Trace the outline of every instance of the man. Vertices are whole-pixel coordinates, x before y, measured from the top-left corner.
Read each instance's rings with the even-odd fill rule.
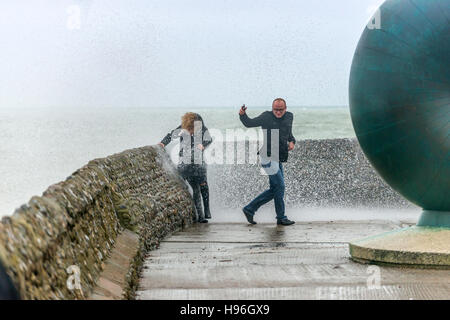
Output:
[[[247,114],[245,105],[242,106],[239,112],[241,122],[248,128],[253,127],[261,127],[265,131],[263,148],[258,152],[261,159],[261,165],[269,177],[270,188],[264,192],[242,209],[247,219],[250,224],[256,224],[253,218],[256,212],[260,207],[273,199],[275,204],[277,224],[287,226],[295,223],[287,218],[285,214],[284,194],[285,188],[283,167],[282,163],[287,161],[288,157],[288,152],[294,149],[296,141],[292,133],[293,114],[287,111],[286,103],[284,99],[278,98],[272,102],[272,111],[267,111],[253,119],[249,118]],[[272,136],[275,136],[275,141],[272,143]],[[276,137],[278,134],[278,142]]]

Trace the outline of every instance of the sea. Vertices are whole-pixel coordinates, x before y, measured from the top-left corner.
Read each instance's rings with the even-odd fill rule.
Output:
[[[50,185],[64,180],[76,170],[93,159],[107,156],[128,149],[156,144],[169,132],[180,124],[181,116],[187,112],[196,112],[201,115],[207,127],[225,135],[226,130],[243,128],[238,116],[239,107],[207,108],[134,108],[130,107],[116,108],[18,108],[10,109],[2,107],[0,111],[0,193],[0,216],[11,215],[15,210],[35,195],[41,195]],[[288,107],[294,115],[293,133],[297,140],[306,139],[318,139],[351,138],[355,137],[348,107],[333,106],[327,107],[306,107]],[[248,107],[247,114],[253,118],[271,107]]]

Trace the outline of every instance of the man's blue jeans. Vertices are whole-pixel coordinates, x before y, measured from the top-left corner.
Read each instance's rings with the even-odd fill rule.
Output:
[[[269,177],[270,188],[262,193],[245,207],[244,206],[244,210],[253,215],[254,215],[259,208],[273,199],[275,203],[276,216],[277,220],[288,219],[285,215],[285,211],[284,196],[285,188],[283,167],[281,163],[275,162],[268,162],[270,163],[260,165],[267,173]],[[279,170],[273,170],[274,165],[279,165]]]

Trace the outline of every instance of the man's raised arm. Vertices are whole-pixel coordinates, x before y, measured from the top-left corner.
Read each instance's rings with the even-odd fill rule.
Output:
[[[246,113],[247,106],[246,108],[244,104],[240,109],[239,113],[240,119],[244,126],[248,128],[253,127],[258,127],[262,125],[263,123],[263,114],[262,114],[257,117],[252,119],[248,117],[248,116]]]

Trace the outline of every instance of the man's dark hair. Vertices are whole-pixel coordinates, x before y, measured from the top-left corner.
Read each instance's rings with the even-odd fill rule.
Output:
[[[286,101],[282,98],[277,98],[273,101],[272,105],[276,102],[278,101],[282,101],[284,104],[286,108],[287,106]]]

